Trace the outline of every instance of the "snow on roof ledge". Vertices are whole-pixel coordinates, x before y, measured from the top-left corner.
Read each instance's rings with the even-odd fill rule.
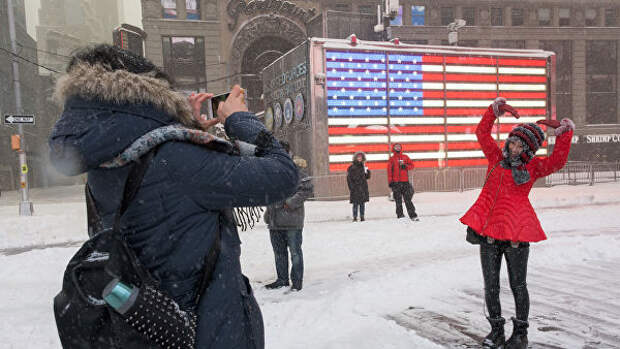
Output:
[[[396,52],[414,52],[444,54],[465,54],[485,56],[527,57],[530,58],[547,58],[556,54],[553,52],[540,50],[526,49],[508,49],[447,46],[421,45],[408,44],[401,41],[396,45],[390,42],[357,40],[357,44],[352,46],[349,40],[343,39],[317,38],[309,38],[312,43],[321,45],[326,48],[331,49],[341,49],[361,51],[366,50],[380,50]]]

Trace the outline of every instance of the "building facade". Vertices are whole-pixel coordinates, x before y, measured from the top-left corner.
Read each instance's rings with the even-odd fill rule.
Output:
[[[39,23],[37,27],[37,41],[40,54],[39,60],[40,64],[58,71],[64,71],[70,55],[76,49],[90,44],[103,43],[112,43],[113,30],[121,24],[120,15],[122,8],[121,0],[42,0],[39,12]],[[41,74],[47,74],[43,69]]]
[[[47,98],[51,93],[52,81],[47,77],[41,77],[36,64],[39,58],[36,41],[27,32],[24,5],[24,0],[13,0],[17,48],[19,57],[12,56],[11,44],[8,30],[9,26],[6,0],[0,0],[0,30],[0,116],[7,114],[34,114],[36,118],[36,125],[24,125],[26,149],[28,160],[30,185],[34,187],[48,185],[50,178],[47,174],[49,168],[47,141],[47,137],[58,115],[58,110]],[[17,189],[19,182],[19,170],[17,153],[11,149],[10,139],[12,134],[18,134],[17,127],[6,125],[0,125],[0,190],[6,190]],[[22,110],[17,110],[12,65],[14,58],[18,63],[21,93]]]
[[[183,90],[203,90],[207,88],[212,92],[224,92],[234,83],[242,83],[247,90],[250,106],[255,111],[263,110],[260,98],[262,91],[262,83],[259,78],[260,71],[275,59],[304,41],[310,35],[308,25],[313,18],[327,10],[376,13],[376,1],[361,1],[345,3],[323,0],[310,1],[256,0],[142,0],[143,29],[148,35],[145,46],[146,56],[165,69],[176,79],[177,88]],[[348,16],[355,21],[358,16]]]
[[[612,136],[620,133],[620,90],[617,83],[620,70],[620,2],[612,0],[401,0],[399,16],[390,22],[388,35],[400,38],[402,42],[435,45],[448,45],[448,24],[459,18],[466,19],[467,25],[459,31],[459,46],[540,49],[556,52],[557,56],[557,115],[574,119],[578,127],[574,159],[606,161],[620,159],[620,151],[610,151],[610,144],[591,140],[620,139]],[[343,38],[352,33],[367,33],[363,38],[374,39],[372,29],[379,1],[316,0],[312,1],[256,0],[142,0],[143,24],[148,37],[145,44],[146,56],[167,70],[177,80],[177,88],[190,91],[207,89],[211,92],[223,92],[239,81],[248,91],[251,109],[258,112],[264,109],[260,99],[263,89],[257,74],[277,57],[301,43],[308,36],[325,36]],[[611,135],[611,137],[588,137],[595,135]],[[316,21],[322,15],[324,20]]]

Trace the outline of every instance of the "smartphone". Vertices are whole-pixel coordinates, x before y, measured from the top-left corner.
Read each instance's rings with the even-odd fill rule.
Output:
[[[209,118],[211,119],[215,117],[217,117],[217,112],[219,105],[219,103],[223,102],[227,99],[231,92],[230,91],[225,93],[217,95],[208,100],[208,104],[210,104],[210,107],[208,108]]]
[[[212,118],[217,117],[217,111],[220,103],[225,101],[229,96],[231,92],[231,91],[225,93],[216,95],[207,101],[210,105],[210,108],[208,108],[209,118]],[[245,98],[245,89],[241,89],[241,93]]]

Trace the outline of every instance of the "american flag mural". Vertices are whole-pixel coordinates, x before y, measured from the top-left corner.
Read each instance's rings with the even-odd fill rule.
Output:
[[[487,56],[444,55],[420,53],[335,50],[329,49],[325,55],[327,91],[330,172],[346,171],[355,151],[367,152],[368,167],[372,169],[385,169],[390,153],[390,144],[401,143],[405,153],[421,167],[469,166],[487,165],[476,139],[475,128],[489,105],[498,95],[507,98],[510,104],[518,109],[522,117],[518,120],[511,117],[502,117],[493,135],[503,141],[515,124],[539,120],[548,116],[548,82],[547,60],[543,58],[511,58]],[[541,148],[537,154],[545,156],[546,149]]]

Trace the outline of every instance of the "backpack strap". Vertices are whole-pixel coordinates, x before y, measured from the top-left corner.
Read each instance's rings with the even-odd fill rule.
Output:
[[[104,226],[101,218],[98,212],[90,187],[88,183],[86,183],[85,188],[85,198],[87,213],[87,227],[89,238],[93,237],[95,235],[103,230]]]
[[[142,183],[145,174],[155,154],[156,149],[153,149],[136,161],[129,173],[126,181],[122,198],[118,209],[115,216],[113,230],[115,232],[120,232],[120,221],[122,216],[125,212],[137,193]]]

